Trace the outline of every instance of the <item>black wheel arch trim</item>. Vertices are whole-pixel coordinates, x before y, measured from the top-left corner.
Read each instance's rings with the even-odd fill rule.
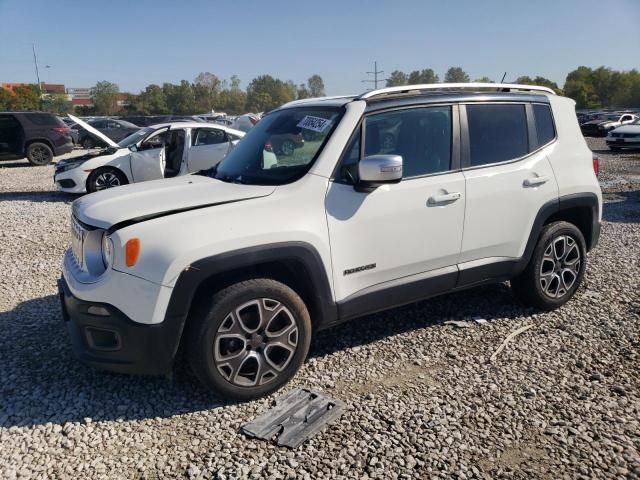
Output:
[[[302,264],[309,273],[307,291],[313,295],[318,318],[312,318],[314,330],[325,328],[336,323],[337,317],[337,310],[326,269],[319,254],[315,248],[306,242],[284,242],[244,248],[200,259],[186,267],[180,274],[173,289],[165,315],[165,322],[178,323],[181,337],[198,288],[214,276],[271,263],[294,261]],[[180,341],[177,338],[175,352]]]

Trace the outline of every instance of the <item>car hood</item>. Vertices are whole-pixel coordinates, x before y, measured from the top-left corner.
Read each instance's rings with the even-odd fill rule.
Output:
[[[83,155],[78,156],[60,160],[56,162],[56,166],[63,166],[68,164],[77,163],[83,163],[94,158],[105,156],[109,155],[118,156],[125,153],[131,153],[127,148],[121,148],[117,149],[110,147],[94,151],[92,151]]]
[[[226,182],[199,175],[188,175],[169,179],[150,181],[117,187],[91,194],[74,201],[72,205],[72,212],[77,219],[90,226],[113,230],[122,226],[150,219],[190,210],[246,200],[270,195],[277,188],[273,186],[247,185]]]
[[[613,130],[612,131],[611,133],[615,132],[616,133],[629,133],[640,134],[640,125],[625,125],[617,128]]]
[[[120,148],[118,144],[102,133],[87,123],[80,119],[70,114],[67,116],[70,118],[89,132],[102,140],[106,143],[111,147],[116,148]]]

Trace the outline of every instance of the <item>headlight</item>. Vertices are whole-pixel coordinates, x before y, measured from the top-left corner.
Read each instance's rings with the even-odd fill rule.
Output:
[[[102,256],[102,260],[104,264],[105,269],[109,268],[112,261],[113,251],[113,244],[111,239],[106,232],[102,234],[101,250]]]
[[[83,162],[78,161],[72,162],[64,162],[62,161],[57,163],[55,167],[55,171],[56,173],[60,173],[68,171],[72,169],[74,169],[80,166]]]

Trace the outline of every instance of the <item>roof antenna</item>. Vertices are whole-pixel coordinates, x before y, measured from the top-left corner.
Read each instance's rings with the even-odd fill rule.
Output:
[[[503,76],[500,82],[500,84],[503,84],[506,76],[507,74],[507,72],[505,71]],[[500,89],[499,87],[498,91],[506,91],[504,92],[509,91],[508,89],[504,89],[504,88],[501,90]]]

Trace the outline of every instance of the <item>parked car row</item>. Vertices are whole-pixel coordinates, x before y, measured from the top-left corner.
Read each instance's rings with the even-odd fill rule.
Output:
[[[580,126],[583,135],[588,136],[596,136],[603,137],[607,135],[609,131],[621,126],[634,122],[640,118],[637,114],[630,112],[616,112],[612,113],[604,114],[595,119],[584,122]]]

